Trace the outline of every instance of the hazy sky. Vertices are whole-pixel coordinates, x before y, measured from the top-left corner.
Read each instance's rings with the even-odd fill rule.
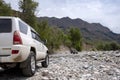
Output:
[[[91,23],[100,23],[105,26],[109,27],[109,29],[110,29],[116,33],[120,33],[120,0],[34,0],[38,2],[39,2],[39,7],[37,8],[36,15],[39,16],[40,16],[58,17],[59,18],[69,16],[67,17],[74,18],[80,18]],[[18,5],[18,1],[20,0],[4,0],[8,3],[10,3],[13,9],[19,10]]]

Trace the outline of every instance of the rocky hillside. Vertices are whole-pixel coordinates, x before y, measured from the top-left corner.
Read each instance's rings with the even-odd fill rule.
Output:
[[[50,63],[48,68],[42,68],[40,63],[36,64],[38,65],[36,74],[32,77],[23,77],[20,73],[19,69],[16,71],[15,69],[7,70],[3,71],[5,70],[0,69],[0,80],[120,80],[120,51],[113,51],[107,52],[109,51],[103,52],[105,51],[97,52],[80,52],[77,54],[70,54],[70,52],[69,51],[65,51],[63,52],[59,52],[56,54],[50,55]]]
[[[97,40],[101,41],[99,40],[106,41],[118,41],[116,42],[120,43],[120,34],[113,33],[111,30],[104,26],[99,23],[89,23],[78,18],[79,19],[71,19],[68,17],[61,18],[59,19],[60,18],[50,17],[52,18],[46,17],[42,17],[38,18],[39,20],[40,21],[44,20],[48,21],[49,25],[54,26],[56,26],[64,30],[69,28],[72,27],[76,27],[80,29],[84,38],[84,39],[92,41],[99,41]]]

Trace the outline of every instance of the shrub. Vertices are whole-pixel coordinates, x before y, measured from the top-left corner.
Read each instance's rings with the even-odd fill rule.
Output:
[[[97,50],[106,50],[104,51],[116,50],[120,49],[120,45],[118,43],[114,42],[110,42],[108,43],[99,43],[97,46]]]
[[[81,51],[82,49],[82,37],[79,29],[77,28],[71,28],[69,31],[69,37],[72,43],[71,47],[75,48],[76,50]]]

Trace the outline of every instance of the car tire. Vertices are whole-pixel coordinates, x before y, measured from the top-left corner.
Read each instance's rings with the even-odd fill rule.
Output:
[[[42,65],[42,67],[47,68],[49,64],[49,56],[48,54],[45,58],[45,59],[46,60],[41,63]]]
[[[26,67],[22,68],[22,72],[24,76],[29,77],[33,76],[35,74],[36,70],[36,59],[35,55],[33,51],[31,51],[29,56],[27,60],[25,62],[25,66]]]

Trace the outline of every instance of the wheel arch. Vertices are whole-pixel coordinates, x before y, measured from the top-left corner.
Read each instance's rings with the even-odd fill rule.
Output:
[[[36,56],[36,50],[33,46],[32,48],[31,46],[30,51],[33,51]]]

